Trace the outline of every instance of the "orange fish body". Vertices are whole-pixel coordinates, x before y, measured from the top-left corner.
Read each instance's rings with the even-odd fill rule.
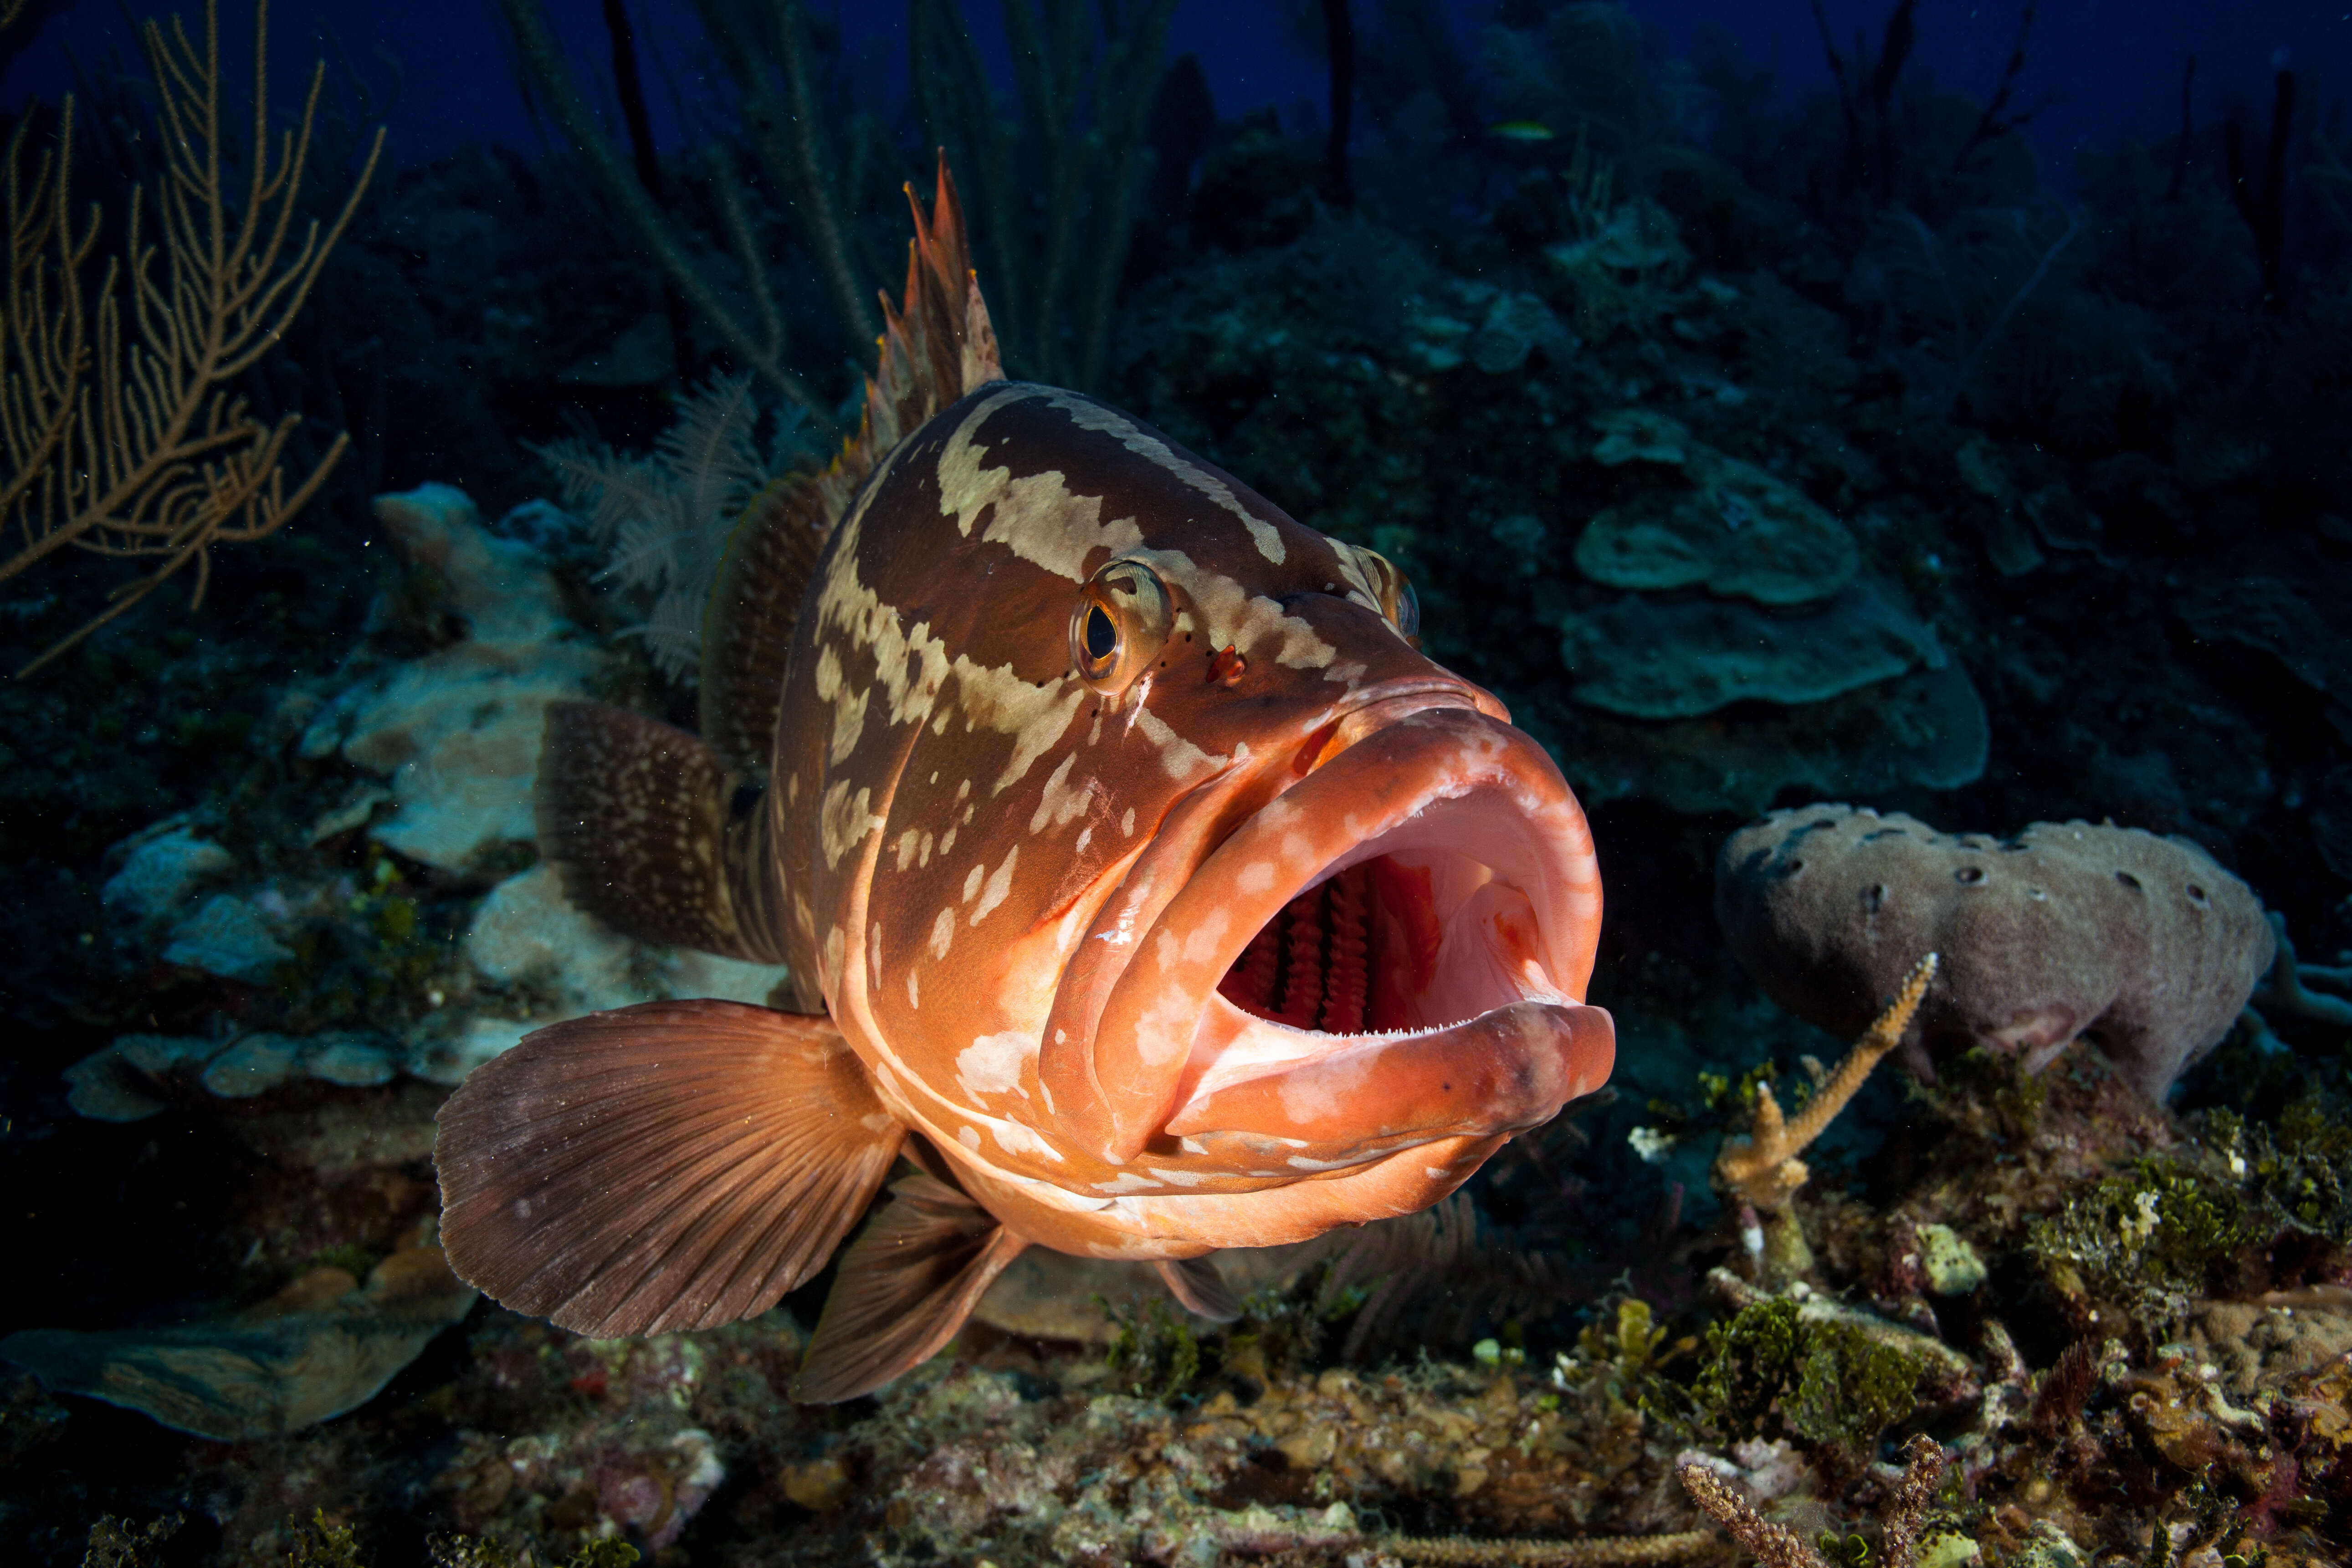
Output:
[[[1187,1306],[1232,1314],[1204,1253],[1294,1241],[1435,1203],[1503,1143],[1606,1081],[1614,1049],[1608,1015],[1582,1004],[1602,912],[1588,826],[1559,770],[1491,697],[1420,654],[1410,586],[1380,555],[1321,535],[1129,416],[1077,393],[1003,381],[945,174],[869,394],[866,437],[739,542],[713,615],[741,628],[705,664],[705,742],[612,710],[561,709],[551,722],[541,837],[576,900],[637,934],[791,965],[803,1016],[716,1003],[651,1004],[542,1030],[469,1079],[442,1115],[445,1238],[458,1270],[503,1301],[593,1333],[708,1325],[762,1310],[826,1261],[901,1152],[919,1163],[846,1253],[795,1392],[820,1400],[861,1394],[940,1348],[1003,1265],[1031,1243],[1094,1257],[1154,1260]],[[772,735],[757,804],[734,810],[761,723]],[[779,614],[795,562],[806,587]]]

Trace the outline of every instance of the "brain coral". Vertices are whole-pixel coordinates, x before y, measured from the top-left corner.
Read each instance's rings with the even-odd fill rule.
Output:
[[[1923,952],[1939,952],[1943,966],[1902,1052],[1914,1069],[1931,1076],[1935,1058],[1982,1043],[2019,1049],[2037,1070],[2079,1036],[2093,1038],[2126,1080],[2154,1100],[2224,1035],[2273,958],[2273,936],[2254,892],[2192,844],[2112,826],[2034,824],[2010,839],[1943,834],[1907,816],[1827,804],[1775,813],[1728,838],[1717,858],[1716,913],[1736,955],[1780,1005],[1822,1027],[1849,1037],[1862,1031]]]

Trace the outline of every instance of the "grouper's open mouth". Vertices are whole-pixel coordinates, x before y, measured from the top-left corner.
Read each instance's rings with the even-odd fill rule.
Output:
[[[1557,767],[1529,736],[1497,719],[1429,697],[1387,702],[1352,714],[1304,777],[1244,819],[1206,855],[1143,933],[1105,1005],[1096,1040],[1171,1089],[1159,1135],[1286,1151],[1281,1163],[1339,1166],[1448,1135],[1497,1135],[1538,1125],[1608,1078],[1614,1039],[1607,1014],[1582,1005],[1601,911],[1601,888],[1587,825]]]

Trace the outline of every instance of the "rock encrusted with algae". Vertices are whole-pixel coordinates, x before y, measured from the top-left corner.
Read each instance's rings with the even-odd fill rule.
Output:
[[[1486,1532],[1559,1534],[1607,1505],[1613,1528],[1643,1519],[1686,1529],[1690,1513],[1658,1493],[1664,1460],[1643,1448],[1639,1415],[1627,1409],[1597,1451],[1583,1423],[1561,1413],[1561,1396],[1528,1373],[1437,1368],[1375,1374],[1334,1368],[1303,1380],[1278,1379],[1248,1403],[1223,1390],[1190,1410],[1120,1394],[1072,1391],[1034,1399],[1008,1374],[965,1366],[929,1368],[882,1394],[880,1414],[845,1434],[842,1458],[899,1478],[878,1503],[891,1533],[890,1563],[982,1552],[1002,1561],[1209,1564],[1286,1550],[1311,1553],[1302,1561],[1329,1561],[1376,1543],[1357,1516],[1366,1506],[1441,1508]]]
[[[2147,1344],[2170,1339],[2189,1321],[2225,1301],[2294,1313],[2352,1309],[2352,1291],[2341,1283],[2352,1262],[2352,1132],[2309,1100],[2289,1107],[2275,1127],[2249,1128],[2227,1110],[2207,1112],[2198,1144],[2164,1155],[2145,1157],[2077,1187],[2054,1212],[2035,1217],[2027,1225],[2027,1246],[2077,1332],[2104,1334],[2129,1323]]]
[[[1779,1295],[1763,1293],[1720,1270],[1710,1283],[1737,1311],[1707,1331],[1703,1364],[1686,1394],[1673,1396],[1696,1428],[1728,1443],[1741,1439],[1794,1439],[1808,1450],[1834,1447],[1852,1459],[1870,1456],[1888,1426],[1957,1413],[1979,1400],[1983,1385],[1969,1356],[1935,1337],[1798,1285]]]
[[[523,542],[493,537],[467,496],[449,485],[428,484],[411,491],[378,497],[374,510],[420,570],[430,574],[443,607],[466,631],[458,641],[348,690],[312,722],[301,743],[302,755],[316,760],[338,753],[357,767],[388,777],[394,812],[370,829],[375,838],[404,857],[446,871],[463,871],[493,845],[535,839],[531,798],[546,710],[552,701],[583,699],[605,657],[562,616],[560,594],[539,554]]]
[[[350,1411],[371,1399],[441,1331],[467,1316],[478,1294],[451,1273],[437,1246],[416,1246],[395,1252],[372,1270],[364,1286],[338,1267],[314,1269],[261,1303],[232,1314],[163,1328],[103,1331],[30,1330],[0,1340],[0,1356],[33,1372],[48,1388],[135,1409],[167,1426],[225,1442],[282,1436]]]
[[[2177,1077],[2223,1037],[2273,957],[2273,937],[2254,892],[2193,844],[2111,825],[2034,824],[2011,837],[1943,834],[1910,816],[1835,804],[1779,811],[1728,838],[1717,858],[1716,913],[1733,952],[1775,1000],[1809,1021],[1841,1033],[1861,1028],[1917,952],[1939,952],[1946,967],[1902,1052],[1908,1066],[1932,1074],[1937,1059],[1980,1045],[2018,1051],[2036,1070],[2087,1033],[2140,1092],[2159,1100]]]

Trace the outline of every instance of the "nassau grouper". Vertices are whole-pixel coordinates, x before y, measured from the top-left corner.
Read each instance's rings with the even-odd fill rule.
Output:
[[[1004,379],[944,166],[868,389],[863,430],[829,469],[774,486],[738,525],[706,617],[700,737],[612,708],[570,703],[551,712],[538,800],[541,845],[574,902],[634,937],[791,967],[788,1011],[708,1000],[643,1004],[543,1028],[473,1074],[441,1111],[436,1152],[446,1253],[460,1275],[509,1307],[598,1337],[711,1327],[762,1311],[824,1267],[902,1155],[912,1164],[847,1248],[794,1386],[795,1398],[836,1402],[872,1390],[939,1351],[1003,1266],[1030,1244],[1097,1258],[1153,1260],[1180,1301],[1209,1318],[1235,1315],[1209,1252],[1286,1243],[1431,1205],[1504,1143],[1605,1082],[1615,1049],[1610,1016],[1584,1004],[1602,908],[1589,826],[1558,768],[1493,697],[1420,654],[1412,590],[1385,558],[1306,528],[1237,480],[1092,397]]]

